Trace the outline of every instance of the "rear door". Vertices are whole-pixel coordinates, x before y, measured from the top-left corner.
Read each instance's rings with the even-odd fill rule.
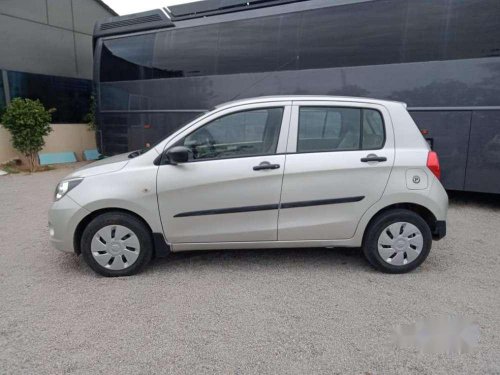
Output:
[[[289,137],[287,151],[287,158],[283,184],[278,229],[278,240],[323,240],[352,238],[362,214],[381,197],[386,186],[394,161],[394,139],[390,117],[385,107],[373,104],[338,102],[317,102],[305,101],[293,103]]]

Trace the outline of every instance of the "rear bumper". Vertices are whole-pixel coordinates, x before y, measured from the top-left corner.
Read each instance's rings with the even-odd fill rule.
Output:
[[[439,240],[445,237],[447,229],[446,228],[446,221],[438,221],[440,220],[436,221],[436,222],[432,232],[433,238],[435,240]]]

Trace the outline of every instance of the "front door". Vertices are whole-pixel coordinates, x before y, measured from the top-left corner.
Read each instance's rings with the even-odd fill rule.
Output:
[[[182,133],[167,145],[166,149],[175,146],[182,145],[191,149],[189,162],[176,165],[163,165],[159,167],[157,181],[158,201],[163,228],[167,240],[172,243],[195,243],[269,241],[277,240],[277,230],[278,212],[284,167],[287,136],[291,108],[286,101],[263,105],[248,105],[230,109],[210,117],[201,125]]]
[[[306,102],[294,102],[290,130],[290,134],[279,218],[279,240],[334,240],[351,238],[363,213],[381,197],[387,183],[394,161],[394,142],[391,122],[386,109],[382,106],[351,103],[334,103],[330,102],[314,103]]]

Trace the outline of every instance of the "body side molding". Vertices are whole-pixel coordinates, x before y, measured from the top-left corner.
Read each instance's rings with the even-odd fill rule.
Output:
[[[303,201],[283,203],[281,205],[277,204],[270,204],[254,206],[249,206],[226,208],[206,210],[185,212],[179,213],[174,216],[175,218],[181,217],[202,216],[237,213],[259,211],[294,208],[336,204],[357,202],[362,200],[365,196],[356,196],[354,197],[350,197],[330,199]]]
[[[326,205],[357,202],[363,200],[365,196],[356,196],[354,197],[350,197],[331,199],[317,200],[307,201],[303,201],[284,203],[280,204],[282,209],[295,208],[313,206]]]
[[[268,205],[248,206],[239,207],[216,209],[206,210],[185,212],[177,214],[173,217],[205,216],[210,215],[225,214],[236,213],[257,211],[274,210],[279,208],[279,204],[266,204]]]

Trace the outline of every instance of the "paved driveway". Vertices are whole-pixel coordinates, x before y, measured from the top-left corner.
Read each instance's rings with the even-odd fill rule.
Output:
[[[109,279],[96,276],[76,255],[60,253],[50,247],[47,230],[47,213],[55,185],[69,170],[63,169],[43,173],[0,177],[0,373],[75,374],[215,373],[298,374],[323,373],[500,374],[500,199],[480,199],[469,194],[453,198],[449,218],[449,236],[436,244],[427,260],[416,272],[404,275],[386,275],[373,271],[356,250],[301,249],[287,250],[224,251],[178,254],[152,263],[145,272],[134,277]],[[481,327],[481,343],[474,353],[459,355],[418,354],[416,350],[395,348],[391,343],[392,326],[428,317],[454,313],[475,319]]]

